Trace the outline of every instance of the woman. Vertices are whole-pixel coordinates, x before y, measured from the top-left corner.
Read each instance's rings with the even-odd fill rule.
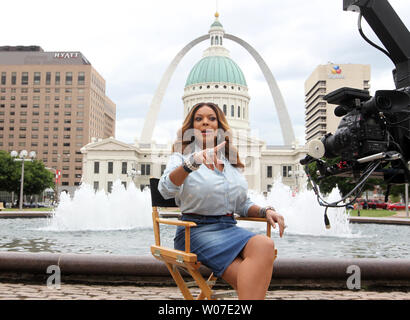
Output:
[[[182,220],[196,222],[198,227],[191,228],[191,251],[197,254],[198,260],[211,269],[215,275],[224,279],[237,291],[239,299],[264,299],[271,279],[274,259],[274,242],[264,235],[259,235],[237,226],[233,214],[238,212],[241,216],[258,217],[265,217],[275,229],[278,223],[281,238],[285,227],[283,217],[271,207],[262,208],[251,202],[247,195],[247,183],[241,171],[244,167],[235,148],[231,145],[230,129],[224,114],[217,105],[210,103],[199,103],[190,110],[178,134],[178,138],[173,147],[173,152],[158,185],[158,189],[165,199],[174,198],[182,213]],[[185,250],[184,227],[178,227],[174,241],[175,249]]]

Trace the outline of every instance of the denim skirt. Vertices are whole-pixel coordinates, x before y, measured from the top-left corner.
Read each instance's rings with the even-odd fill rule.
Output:
[[[190,228],[190,244],[191,252],[197,254],[198,260],[203,264],[212,270],[215,276],[220,277],[226,269],[240,253],[250,238],[257,234],[237,226],[234,216],[212,216],[190,215],[182,215],[181,220],[195,222],[198,226]],[[178,225],[174,241],[174,249],[185,251],[185,227]]]

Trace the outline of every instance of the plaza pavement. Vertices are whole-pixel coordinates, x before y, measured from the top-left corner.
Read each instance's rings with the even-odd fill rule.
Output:
[[[46,284],[0,283],[0,300],[182,300],[183,297],[178,288],[169,286],[165,287],[143,286],[117,285],[70,284],[61,284],[60,288],[49,288]],[[353,290],[287,290],[278,289],[267,292],[267,300],[410,300],[410,291],[385,291],[381,292],[375,291]],[[192,289],[195,294],[198,290]],[[235,300],[238,298],[230,298],[229,299]]]

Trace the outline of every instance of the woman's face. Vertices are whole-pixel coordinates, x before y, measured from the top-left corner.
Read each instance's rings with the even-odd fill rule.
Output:
[[[204,146],[209,147],[214,147],[214,138],[217,136],[218,122],[217,116],[215,112],[211,107],[205,105],[196,110],[193,121],[193,128],[197,130],[195,130],[195,135],[200,135],[199,139],[200,140],[202,139]]]

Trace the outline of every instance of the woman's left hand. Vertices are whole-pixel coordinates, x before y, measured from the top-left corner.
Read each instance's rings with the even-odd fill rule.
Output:
[[[276,228],[276,223],[278,224],[279,228],[279,233],[280,237],[282,237],[285,229],[286,227],[284,220],[284,217],[275,211],[271,209],[268,209],[266,212],[266,217],[268,221],[273,227],[274,228]]]

